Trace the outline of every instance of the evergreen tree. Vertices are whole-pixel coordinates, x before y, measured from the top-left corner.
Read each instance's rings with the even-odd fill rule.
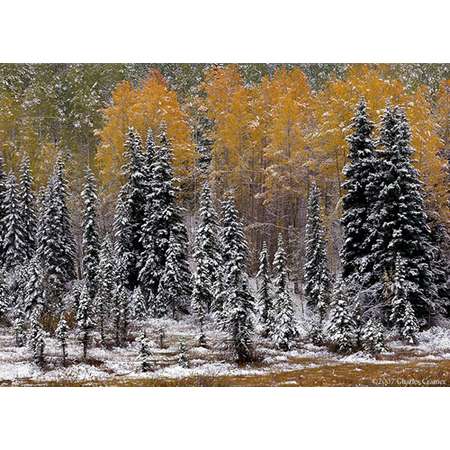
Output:
[[[183,222],[182,215],[183,210],[177,205],[176,198],[177,191],[171,165],[171,153],[164,128],[162,128],[159,138],[160,144],[156,149],[151,169],[153,186],[148,198],[143,228],[144,236],[153,236],[152,240],[144,239],[143,264],[138,277],[145,296],[153,292],[155,301],[158,302],[157,295],[160,282],[165,270],[170,238],[172,234],[177,246],[182,250],[177,256],[181,279],[186,280],[189,274],[186,251],[188,244],[188,238],[186,228]],[[185,283],[182,289],[191,289]]]
[[[22,347],[25,345],[26,341],[26,333],[25,316],[23,311],[20,307],[17,311],[16,317],[14,323],[14,328],[16,344],[18,347]]]
[[[417,317],[430,321],[432,315],[442,312],[442,308],[436,294],[431,263],[433,250],[430,241],[430,230],[427,224],[427,217],[424,206],[424,194],[417,170],[413,167],[411,159],[413,152],[410,144],[411,132],[404,111],[397,107],[393,109],[388,107],[383,117],[380,138],[381,150],[378,154],[380,173],[374,184],[378,185],[378,197],[371,214],[371,224],[374,231],[371,237],[371,264],[376,281],[381,282],[385,273],[394,274],[396,259],[399,255],[405,268],[405,281],[408,285],[407,299],[413,308]]]
[[[138,363],[139,361],[142,372],[147,372],[153,370],[153,365],[151,347],[150,343],[144,332],[138,337],[139,346]]]
[[[320,192],[316,184],[312,184],[308,202],[305,244],[305,265],[304,269],[305,279],[305,294],[308,306],[314,311],[317,311],[322,320],[329,306],[330,300],[330,280],[328,268],[328,263],[322,222],[320,214]]]
[[[132,274],[135,266],[135,261],[132,244],[132,229],[130,221],[130,211],[128,201],[128,191],[129,187],[126,183],[121,189],[118,196],[116,206],[114,222],[115,247],[115,251],[120,258],[124,265],[125,274],[127,282],[132,278]]]
[[[390,318],[391,322],[395,324],[403,340],[408,343],[412,344],[416,344],[416,334],[419,328],[417,320],[414,311],[410,302],[408,293],[409,289],[416,287],[407,279],[407,265],[405,259],[399,256],[397,256],[394,276],[393,295],[391,306],[391,313]]]
[[[11,174],[6,178],[5,189],[3,196],[4,200],[3,211],[3,222],[2,226],[4,235],[2,244],[3,264],[4,269],[8,271],[23,263],[27,258],[28,252],[23,219],[20,209],[20,201],[18,193],[18,188],[15,176]]]
[[[214,285],[217,279],[220,263],[220,253],[218,239],[218,226],[216,213],[212,202],[210,189],[208,183],[205,182],[200,198],[200,210],[199,208],[200,222],[196,236],[194,258],[196,263],[198,280],[201,280],[203,296],[202,301],[204,301],[208,312],[210,311],[214,300]]]
[[[88,290],[87,285],[83,283],[83,287],[82,289],[77,311],[76,318],[78,327],[80,332],[83,349],[83,358],[86,359],[87,357],[87,351],[89,344],[90,338],[90,334],[93,328],[94,324],[92,317],[92,302]]]
[[[227,271],[229,274],[235,265],[239,272],[241,270],[245,271],[246,267],[245,263],[248,253],[248,245],[245,237],[243,225],[239,219],[237,210],[235,206],[234,198],[232,194],[228,193],[222,203],[222,221],[221,234],[222,256],[222,261],[225,272],[224,276],[227,277]]]
[[[333,298],[331,306],[330,318],[327,330],[330,341],[339,353],[349,353],[353,351],[356,345],[357,332],[355,323],[350,306],[346,289],[341,278],[338,278],[333,292]]]
[[[169,246],[167,252],[165,268],[159,284],[156,303],[165,305],[165,310],[171,314],[174,319],[178,318],[180,312],[185,311],[191,291],[190,282],[190,275],[186,257],[185,251],[177,240],[177,235],[171,234],[169,242]]]
[[[204,321],[207,313],[207,300],[209,297],[209,292],[207,289],[206,284],[202,278],[203,272],[195,272],[193,278],[193,287],[191,299],[191,308],[193,312],[196,316],[200,324],[200,327],[203,328]]]
[[[67,351],[67,344],[68,332],[69,328],[67,322],[64,317],[63,315],[62,315],[56,329],[56,333],[55,334],[60,343],[61,347],[61,348],[62,363],[64,367],[66,365]]]
[[[5,277],[3,271],[0,270],[0,321],[6,321],[7,313],[8,310],[10,305],[8,292],[5,281]]]
[[[3,154],[0,150],[0,261],[4,260],[3,246],[5,230],[4,229],[5,204],[5,194],[7,177],[4,168]],[[0,264],[1,267],[4,264]]]
[[[31,315],[37,311],[41,311],[46,305],[47,295],[45,287],[46,284],[44,271],[43,271],[39,260],[36,255],[35,257],[33,257],[28,266],[27,277],[27,281],[25,287],[25,299],[24,308],[25,312]]]
[[[187,357],[187,354],[185,346],[183,341],[181,341],[179,345],[179,349],[178,362],[179,365],[184,368],[189,368],[189,361]]]
[[[127,181],[124,189],[127,195],[126,196],[127,226],[129,227],[127,256],[129,264],[129,270],[126,288],[133,290],[137,285],[138,275],[140,268],[141,256],[143,252],[143,245],[142,236],[147,198],[147,182],[146,177],[147,173],[145,156],[143,152],[141,140],[135,129],[131,128],[128,131],[125,147],[124,157],[126,161],[123,171]]]
[[[274,305],[271,293],[271,284],[269,270],[269,262],[266,242],[264,242],[262,248],[259,258],[259,268],[256,277],[259,285],[257,295],[259,310],[259,316],[261,324],[263,328],[263,335],[267,336],[273,327],[271,320],[274,316],[273,309]]]
[[[83,274],[91,299],[94,299],[97,289],[97,275],[99,263],[99,254],[100,248],[96,219],[97,195],[94,176],[91,170],[87,167],[86,172],[84,188],[81,194],[84,201],[83,236],[82,244],[83,254]]]
[[[49,181],[44,197],[40,206],[40,214],[37,234],[38,240],[37,254],[45,274],[46,281],[47,299],[49,306],[59,308],[67,283],[75,277],[75,246],[68,209],[66,205],[66,182],[64,176],[64,165],[61,154],[56,163],[54,172]]]
[[[133,316],[136,320],[144,320],[147,316],[147,311],[145,299],[143,295],[140,286],[134,289],[132,296],[131,302],[132,306]]]
[[[67,182],[65,176],[65,167],[62,153],[57,159],[53,176],[53,186],[52,199],[55,203],[57,212],[56,217],[58,229],[58,236],[61,247],[60,251],[61,255],[62,268],[65,276],[65,281],[75,278],[75,266],[74,266],[76,250],[75,241],[72,232],[72,228],[70,216],[67,204]]]
[[[386,351],[386,349],[383,331],[381,324],[372,319],[369,319],[362,328],[361,333],[361,337],[362,349],[367,352],[371,354],[377,354]]]
[[[102,343],[105,344],[105,335],[107,318],[108,318],[115,287],[113,263],[114,259],[112,244],[108,234],[102,241],[99,258],[99,265],[97,275],[97,292],[95,300],[96,321],[98,325]]]
[[[298,333],[295,326],[294,310],[292,301],[289,290],[289,284],[287,268],[287,258],[284,246],[282,235],[279,233],[278,242],[278,248],[274,258],[274,264],[273,262],[275,276],[274,285],[274,302],[273,315],[270,319],[272,328],[271,333],[273,339],[277,347],[285,351],[290,350],[293,340],[297,337]]]
[[[26,244],[27,257],[28,261],[33,256],[36,245],[36,229],[37,225],[36,221],[35,204],[34,194],[32,190],[33,180],[30,167],[30,162],[28,156],[24,156],[20,168],[19,192],[20,206],[20,211],[24,228],[24,240]]]
[[[38,365],[42,365],[44,361],[44,355],[45,341],[44,337],[45,335],[39,320],[39,314],[40,313],[36,312],[31,315],[30,326],[30,332],[28,340],[29,345],[32,353],[33,361]]]
[[[353,133],[347,139],[349,146],[348,160],[343,172],[346,179],[342,186],[346,192],[342,201],[343,214],[341,222],[343,226],[343,245],[341,253],[342,261],[343,278],[350,287],[355,288],[360,283],[366,283],[368,277],[363,271],[367,270],[366,263],[367,256],[370,251],[368,240],[371,233],[369,219],[370,213],[377,193],[372,191],[372,187],[368,184],[368,180],[372,180],[376,173],[377,169],[375,154],[375,144],[372,134],[374,127],[368,116],[366,101],[362,97],[352,122]]]
[[[113,295],[112,310],[113,326],[115,334],[115,344],[118,345],[124,344],[126,340],[128,330],[129,310],[130,303],[129,298],[129,292],[126,286],[128,282],[128,274],[126,266],[126,261],[120,255],[116,254],[114,278],[115,282],[115,290]]]

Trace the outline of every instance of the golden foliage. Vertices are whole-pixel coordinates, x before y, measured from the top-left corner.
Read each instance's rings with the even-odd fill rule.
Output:
[[[105,126],[99,132],[100,144],[97,150],[96,163],[99,174],[100,182],[110,190],[116,192],[122,182],[121,178],[125,137],[128,127],[133,126],[145,140],[150,128],[156,137],[163,122],[165,123],[172,148],[174,167],[177,175],[182,177],[190,173],[194,164],[195,150],[188,124],[188,120],[179,103],[175,92],[170,90],[158,72],[152,72],[142,86],[135,88],[129,81],[122,82],[117,85],[112,95],[112,104],[104,110],[105,118]]]

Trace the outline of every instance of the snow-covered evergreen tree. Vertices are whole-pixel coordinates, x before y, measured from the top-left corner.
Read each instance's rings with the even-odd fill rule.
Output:
[[[24,240],[26,244],[27,259],[31,259],[34,253],[36,245],[36,227],[37,227],[35,206],[35,200],[32,188],[33,182],[30,166],[30,162],[28,156],[24,156],[20,168],[19,191],[20,207],[20,211],[24,228]]]
[[[189,368],[189,361],[187,357],[187,354],[185,346],[183,341],[182,340],[179,344],[178,364],[182,367],[185,368]]]
[[[3,155],[0,150],[0,261],[4,260],[3,248],[2,244],[4,240],[4,228],[3,223],[4,225],[5,205],[5,197],[4,197],[6,186],[7,176],[5,172],[4,167]],[[0,266],[4,265],[0,263]]]
[[[377,354],[386,351],[385,341],[384,337],[383,328],[381,324],[377,321],[371,318],[364,324],[361,330],[361,341],[362,349],[367,352],[371,354]]]
[[[138,338],[139,348],[138,358],[137,358],[141,368],[142,372],[147,372],[153,370],[153,362],[152,360],[153,354],[151,350],[151,346],[150,342],[146,336],[144,331]]]
[[[113,263],[114,259],[113,248],[109,235],[106,235],[102,242],[99,257],[99,265],[97,275],[97,291],[95,299],[96,322],[99,330],[102,343],[105,344],[105,339],[106,325],[109,315],[115,288],[114,272]]]
[[[236,266],[238,270],[246,270],[246,266],[245,262],[249,251],[247,242],[244,231],[243,225],[238,216],[238,212],[235,205],[234,196],[229,192],[225,197],[222,203],[222,216],[221,231],[222,261],[225,272],[224,277],[227,278],[227,271],[230,272],[230,269]]]
[[[262,250],[261,250],[259,258],[259,268],[256,276],[258,284],[258,289],[257,296],[259,315],[260,322],[263,328],[263,335],[267,337],[274,325],[271,322],[275,315],[273,311],[274,305],[271,290],[271,286],[269,262],[267,246],[266,242],[263,242]]]
[[[292,299],[289,290],[289,281],[287,267],[287,256],[284,247],[283,239],[280,232],[278,239],[278,247],[275,255],[273,265],[275,278],[273,283],[274,287],[274,305],[270,319],[269,319],[271,327],[270,333],[277,347],[285,351],[291,349],[294,340],[298,334],[295,323],[294,311]]]
[[[200,222],[196,234],[194,258],[196,264],[197,278],[202,282],[202,299],[205,303],[206,311],[209,312],[214,301],[214,285],[217,279],[220,265],[220,255],[217,216],[212,201],[209,184],[205,181],[200,198],[200,210],[199,208]]]
[[[330,299],[330,278],[328,268],[328,262],[326,250],[326,245],[320,211],[320,190],[314,182],[310,191],[308,202],[307,218],[305,242],[305,264],[304,268],[305,284],[305,294],[308,306],[314,311],[319,313],[319,317],[323,318],[329,307]]]
[[[174,233],[170,235],[169,244],[167,251],[165,267],[160,281],[156,298],[156,304],[164,305],[165,312],[171,315],[175,320],[179,318],[180,313],[187,310],[187,306],[189,303],[189,297],[191,293],[190,278],[190,274],[185,251],[181,243],[177,240],[179,236]]]
[[[147,198],[147,184],[146,177],[147,173],[146,164],[146,159],[142,147],[141,139],[134,128],[129,128],[127,135],[124,156],[126,162],[123,171],[126,178],[126,183],[124,187],[124,192],[126,192],[126,203],[127,223],[128,231],[127,236],[126,255],[121,255],[127,257],[129,273],[126,288],[132,290],[137,286],[138,275],[140,268],[141,256],[143,251],[142,236]]]
[[[375,143],[372,134],[374,127],[368,116],[366,100],[362,97],[352,122],[353,133],[347,139],[349,144],[348,161],[343,171],[345,178],[343,186],[346,192],[342,200],[343,213],[341,222],[343,226],[343,245],[341,253],[342,267],[342,277],[350,288],[357,289],[358,284],[366,284],[371,277],[364,272],[368,269],[366,265],[367,256],[370,252],[369,237],[371,233],[369,218],[377,192],[373,192],[372,186],[368,184],[368,180],[373,180],[377,170],[375,154]]]
[[[427,224],[427,217],[424,206],[424,193],[418,174],[412,163],[413,150],[410,145],[411,133],[404,111],[397,107],[393,109],[388,106],[383,117],[380,134],[380,143],[381,149],[378,153],[379,176],[372,184],[377,185],[378,197],[373,207],[370,220],[373,229],[370,265],[373,269],[374,281],[381,283],[384,274],[394,274],[396,259],[399,255],[405,268],[405,281],[408,285],[406,296],[417,317],[429,322],[432,315],[442,312],[442,308],[433,283],[432,258],[433,251],[430,241],[430,230]]]
[[[81,340],[83,347],[83,358],[86,359],[87,357],[87,350],[89,345],[90,339],[90,335],[94,325],[92,314],[92,301],[90,297],[88,289],[86,284],[84,282],[76,314],[77,325],[80,333]]]
[[[52,200],[56,205],[57,212],[56,217],[58,228],[58,234],[59,242],[61,246],[60,251],[62,267],[66,281],[75,278],[75,258],[76,250],[75,242],[72,231],[72,227],[70,215],[67,205],[68,192],[67,183],[65,176],[65,166],[62,154],[60,154],[56,162],[53,177],[53,185]]]
[[[22,347],[25,345],[26,341],[26,332],[25,315],[21,307],[17,311],[16,316],[14,322],[14,328],[16,344],[18,347]]]
[[[54,172],[49,181],[44,197],[40,206],[40,211],[37,235],[38,239],[37,255],[39,259],[46,278],[46,293],[49,306],[58,309],[68,282],[75,277],[75,244],[71,229],[71,222],[66,202],[67,192],[64,174],[64,164],[61,154],[56,163]]]
[[[128,202],[128,191],[129,187],[126,183],[120,190],[118,196],[115,210],[114,225],[115,251],[125,265],[126,274],[125,274],[127,282],[131,279],[131,273],[133,272],[135,265],[135,256],[133,252],[132,241],[132,229],[130,221],[130,212]]]
[[[18,187],[15,175],[11,174],[6,178],[5,189],[3,196],[3,221],[2,226],[4,235],[2,244],[3,264],[4,269],[9,271],[21,264],[27,259],[28,253],[25,231],[25,227],[20,208],[20,199],[18,193]]]
[[[1,269],[0,271],[0,322],[7,322],[7,314],[10,304],[9,296],[8,291],[5,280],[5,275]]]
[[[82,265],[83,269],[83,275],[90,295],[93,300],[97,291],[97,275],[99,263],[99,258],[100,246],[96,221],[97,195],[94,175],[88,167],[86,171],[84,188],[81,194],[84,202],[83,233],[82,247],[83,255]]]
[[[407,278],[407,265],[405,259],[398,255],[396,259],[396,263],[393,283],[390,320],[397,328],[403,340],[408,343],[412,344],[416,344],[416,334],[419,330],[419,326],[407,292],[412,288],[416,288]]]
[[[157,294],[161,278],[164,273],[168,256],[169,240],[172,235],[176,246],[182,250],[177,256],[181,279],[185,280],[190,276],[188,266],[186,251],[188,247],[188,238],[186,228],[183,222],[182,215],[183,210],[177,204],[176,197],[177,191],[171,165],[171,152],[164,128],[162,128],[159,138],[160,143],[156,150],[150,170],[152,174],[152,189],[149,191],[143,229],[144,236],[153,236],[152,240],[144,238],[143,244],[142,265],[139,275],[139,281],[144,294],[148,296],[152,291],[154,300],[158,302]],[[183,289],[191,290],[185,283]]]
[[[46,284],[45,275],[40,262],[37,256],[34,256],[27,267],[27,281],[25,287],[24,309],[29,315],[41,310],[46,306],[47,294],[45,286]]]
[[[193,288],[191,298],[191,307],[192,311],[195,315],[199,322],[201,328],[203,327],[204,321],[207,314],[207,300],[209,297],[209,292],[207,288],[207,285],[201,277],[203,273],[196,272],[193,276]]]
[[[42,365],[44,361],[45,335],[40,322],[39,313],[35,312],[31,315],[30,326],[30,330],[28,340],[29,346],[32,353],[33,361],[38,365]]]
[[[131,302],[133,317],[136,320],[144,320],[147,316],[147,311],[146,304],[144,296],[140,287],[135,288],[132,294]]]
[[[67,322],[64,317],[63,315],[62,315],[58,324],[55,334],[60,344],[61,348],[62,363],[64,367],[66,365],[67,351],[67,344],[68,332],[69,328]]]
[[[333,293],[329,323],[328,322],[327,332],[331,343],[339,353],[349,353],[353,351],[356,345],[357,334],[356,325],[352,313],[346,289],[342,280],[339,276],[336,281]]]

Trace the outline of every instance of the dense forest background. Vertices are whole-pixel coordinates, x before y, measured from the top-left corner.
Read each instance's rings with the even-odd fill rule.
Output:
[[[174,152],[174,164],[182,189],[182,200],[188,211],[188,225],[194,225],[200,189],[206,177],[219,199],[229,188],[234,190],[238,207],[243,215],[251,252],[251,266],[255,269],[261,242],[267,240],[270,254],[275,253],[278,231],[285,235],[293,282],[302,283],[307,196],[312,180],[316,180],[323,194],[323,217],[328,235],[330,262],[333,270],[338,269],[341,241],[340,212],[342,193],[342,173],[348,149],[346,137],[350,132],[350,122],[360,97],[365,96],[373,121],[378,122],[387,102],[403,106],[411,126],[415,163],[425,183],[427,208],[433,229],[445,230],[449,223],[449,156],[450,64],[391,64],[387,65],[301,64],[1,64],[0,69],[0,145],[7,167],[17,173],[23,154],[30,156],[36,190],[44,187],[60,151],[66,156],[76,239],[81,243],[81,193],[84,167],[90,164],[100,183],[99,225],[102,232],[111,231],[117,193],[123,181],[123,156],[125,137],[129,125],[135,127],[144,139],[149,128],[157,135],[163,120]]]

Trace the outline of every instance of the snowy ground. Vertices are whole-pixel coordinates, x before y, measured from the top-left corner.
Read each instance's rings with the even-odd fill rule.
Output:
[[[389,341],[389,352],[376,358],[360,353],[347,356],[341,356],[331,353],[325,348],[306,343],[300,343],[297,348],[289,352],[282,352],[273,348],[267,340],[259,339],[256,346],[257,362],[242,368],[233,363],[225,346],[226,335],[206,328],[207,348],[199,347],[197,340],[198,329],[193,321],[151,320],[142,325],[154,345],[153,350],[155,371],[142,373],[137,360],[138,342],[131,342],[127,347],[104,349],[95,343],[89,350],[87,360],[83,362],[81,344],[73,337],[69,342],[67,367],[62,367],[59,348],[56,339],[46,337],[45,364],[41,369],[30,361],[30,352],[27,347],[17,348],[10,329],[0,328],[0,385],[101,385],[172,386],[176,385],[195,386],[261,385],[266,386],[287,385],[450,385],[450,328],[436,327],[419,334],[419,346],[406,346],[396,341]],[[179,344],[181,340],[185,343],[190,368],[183,368],[178,364]],[[162,349],[159,345],[158,330],[165,327],[166,336]],[[135,336],[139,330],[131,330],[131,336]]]

